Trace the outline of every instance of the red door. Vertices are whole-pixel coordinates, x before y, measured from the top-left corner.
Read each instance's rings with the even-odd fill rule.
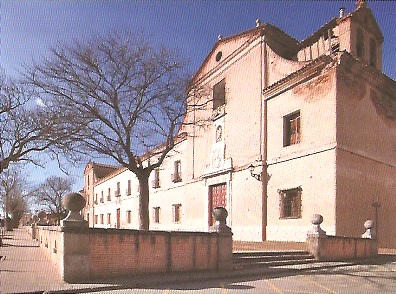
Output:
[[[119,229],[120,229],[120,208],[117,209],[116,218],[116,228]]]
[[[209,206],[209,213],[208,220],[209,226],[213,225],[215,221],[213,217],[212,216],[212,212],[214,208],[219,207],[226,207],[226,194],[227,190],[226,187],[226,183],[222,183],[220,184],[214,185],[209,187],[209,202],[208,200]]]

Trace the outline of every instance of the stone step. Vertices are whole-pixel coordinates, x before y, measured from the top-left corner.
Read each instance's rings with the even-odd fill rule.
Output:
[[[253,252],[237,252],[233,253],[233,259],[234,269],[248,268],[265,266],[266,267],[272,267],[290,265],[311,263],[315,261],[314,257],[307,252],[303,251],[283,251],[259,252],[255,251]]]

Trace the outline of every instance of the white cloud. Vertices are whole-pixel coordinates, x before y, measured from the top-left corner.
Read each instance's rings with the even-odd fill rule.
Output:
[[[42,99],[41,98],[37,98],[36,100],[36,104],[41,107],[45,107],[46,106]]]

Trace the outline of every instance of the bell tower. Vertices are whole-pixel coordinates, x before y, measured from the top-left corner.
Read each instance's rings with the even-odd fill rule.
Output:
[[[346,15],[342,14],[337,20],[339,27],[339,34],[340,50],[345,50],[361,62],[374,68],[382,72],[382,46],[384,39],[382,33],[370,8],[368,8],[367,1],[363,0],[358,0],[356,3],[356,10]]]

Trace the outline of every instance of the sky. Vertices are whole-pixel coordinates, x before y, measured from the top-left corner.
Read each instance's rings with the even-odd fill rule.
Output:
[[[69,43],[75,40],[82,40],[94,34],[107,34],[116,30],[131,30],[135,32],[142,32],[150,38],[154,44],[177,49],[183,57],[189,59],[192,72],[196,71],[217,41],[218,34],[224,37],[236,34],[254,27],[256,19],[260,19],[262,23],[269,23],[276,26],[300,41],[306,38],[334,17],[338,17],[340,7],[346,7],[346,13],[355,10],[355,1],[277,1],[241,0],[237,1],[217,0],[137,0],[123,1],[119,0],[97,1],[76,0],[72,1],[60,0],[55,1],[15,0],[0,0],[0,66],[8,75],[17,77],[24,64],[28,64],[46,55],[50,47],[59,43]],[[396,1],[367,1],[375,16],[384,36],[383,53],[383,73],[396,80]],[[45,169],[31,168],[30,178],[34,181],[42,181],[50,175],[59,175],[59,170],[55,164],[48,163]],[[78,179],[74,189],[81,189],[84,166],[69,171]]]

